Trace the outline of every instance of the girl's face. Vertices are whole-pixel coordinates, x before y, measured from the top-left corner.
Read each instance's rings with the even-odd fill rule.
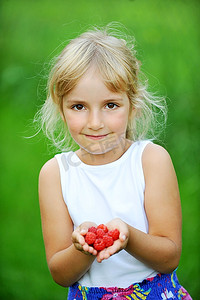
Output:
[[[80,80],[73,90],[63,97],[63,117],[67,124],[71,136],[80,147],[76,154],[86,163],[91,164],[101,164],[110,162],[115,160],[121,156],[126,151],[128,143],[125,138],[130,109],[129,99],[125,93],[116,93],[111,91],[107,88],[98,72],[91,68],[87,72]]]

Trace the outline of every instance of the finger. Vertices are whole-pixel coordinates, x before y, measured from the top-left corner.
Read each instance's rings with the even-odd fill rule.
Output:
[[[106,255],[109,255],[110,256],[118,252],[122,249],[122,242],[121,244],[120,240],[116,240],[113,245],[105,249],[106,251]]]
[[[88,251],[93,255],[96,256],[98,252],[97,251],[97,250],[90,246]]]
[[[89,246],[86,242],[83,246],[83,250],[87,252],[89,252]]]
[[[90,251],[85,250],[87,251],[85,251],[82,246],[78,243],[75,243],[74,245],[76,249],[87,255],[95,255]],[[96,253],[95,254],[96,256]]]
[[[88,229],[86,228],[81,228],[80,231],[81,236],[82,235],[86,235],[86,234],[88,231]]]
[[[105,259],[107,259],[114,254],[119,252],[120,250],[124,248],[124,238],[127,239],[125,235],[125,238],[124,235],[122,236],[123,244],[122,241],[120,239],[116,240],[113,245],[107,248],[106,248],[98,253],[97,257],[97,261],[100,262]]]
[[[80,225],[80,226],[76,228],[72,234],[72,236],[76,237],[78,235],[85,235],[86,234],[88,230],[87,229],[84,225]]]
[[[100,264],[104,259],[108,259],[110,256],[109,251],[108,253],[107,249],[100,251],[97,256],[97,260]]]
[[[85,253],[83,254],[93,256],[92,254],[88,252],[82,251],[82,253]]]
[[[119,238],[122,242],[125,242],[127,238],[127,237],[124,233],[120,233]]]
[[[89,225],[84,223],[79,226],[79,231],[81,235],[86,235],[87,231],[88,233]]]
[[[80,251],[84,250],[83,249],[83,247],[78,243],[74,243],[75,248]]]
[[[103,253],[105,254],[101,253],[102,254],[98,253],[97,258],[97,262],[100,263],[104,260],[108,259],[111,255],[107,252]]]
[[[89,246],[88,252],[94,255],[97,255],[97,249],[96,251],[93,247]]]
[[[86,251],[95,256],[97,255],[97,250],[96,250],[91,246],[89,246],[86,242],[83,246],[83,250]]]
[[[83,236],[79,233],[75,231],[72,233],[72,242],[74,243],[78,242],[79,244],[84,245],[85,244],[85,240]]]

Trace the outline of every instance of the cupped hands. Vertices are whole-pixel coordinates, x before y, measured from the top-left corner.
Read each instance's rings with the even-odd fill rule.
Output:
[[[104,225],[109,229],[107,230],[112,231],[117,229],[119,232],[119,238],[113,242],[112,246],[107,247],[100,251],[98,251],[92,246],[94,245],[88,245],[85,240],[85,237],[88,231],[91,227],[95,227],[98,228],[96,224],[92,222],[85,222],[76,228],[72,234],[72,241],[76,249],[88,255],[94,255],[99,263],[106,259],[125,248],[128,242],[129,235],[128,226],[126,223],[119,218],[115,218]]]

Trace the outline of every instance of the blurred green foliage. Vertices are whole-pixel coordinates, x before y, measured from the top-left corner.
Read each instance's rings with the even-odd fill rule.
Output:
[[[45,138],[40,134],[31,140],[23,137],[33,135],[32,118],[45,99],[45,85],[51,59],[64,47],[64,42],[76,36],[87,29],[89,25],[96,25],[103,26],[112,21],[119,21],[128,29],[128,33],[135,36],[138,53],[138,57],[142,62],[142,68],[149,78],[151,89],[167,96],[169,115],[166,133],[163,137],[163,144],[171,154],[178,177],[182,202],[183,220],[183,249],[178,274],[181,284],[190,292],[194,299],[199,299],[200,290],[198,277],[200,269],[199,264],[199,155],[200,106],[199,71],[199,22],[200,1],[192,1],[125,0],[86,0],[59,0],[55,1],[47,0],[38,1],[12,0],[1,0],[0,4],[1,48],[1,79],[0,83],[1,93],[0,125],[1,131],[1,213],[0,222],[1,232],[0,295],[1,299],[18,300],[51,300],[66,299],[67,290],[55,284],[51,278],[47,267],[41,229],[37,190],[37,185],[39,170],[46,161],[54,155],[47,146]]]

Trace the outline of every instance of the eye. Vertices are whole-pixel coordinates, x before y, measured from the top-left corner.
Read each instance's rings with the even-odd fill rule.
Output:
[[[73,109],[79,111],[83,110],[84,108],[85,107],[81,104],[75,104],[77,105],[73,105],[72,108]]]
[[[114,108],[118,107],[118,105],[114,103],[110,102],[112,103],[107,103],[106,106],[106,108],[111,109],[116,109]]]

